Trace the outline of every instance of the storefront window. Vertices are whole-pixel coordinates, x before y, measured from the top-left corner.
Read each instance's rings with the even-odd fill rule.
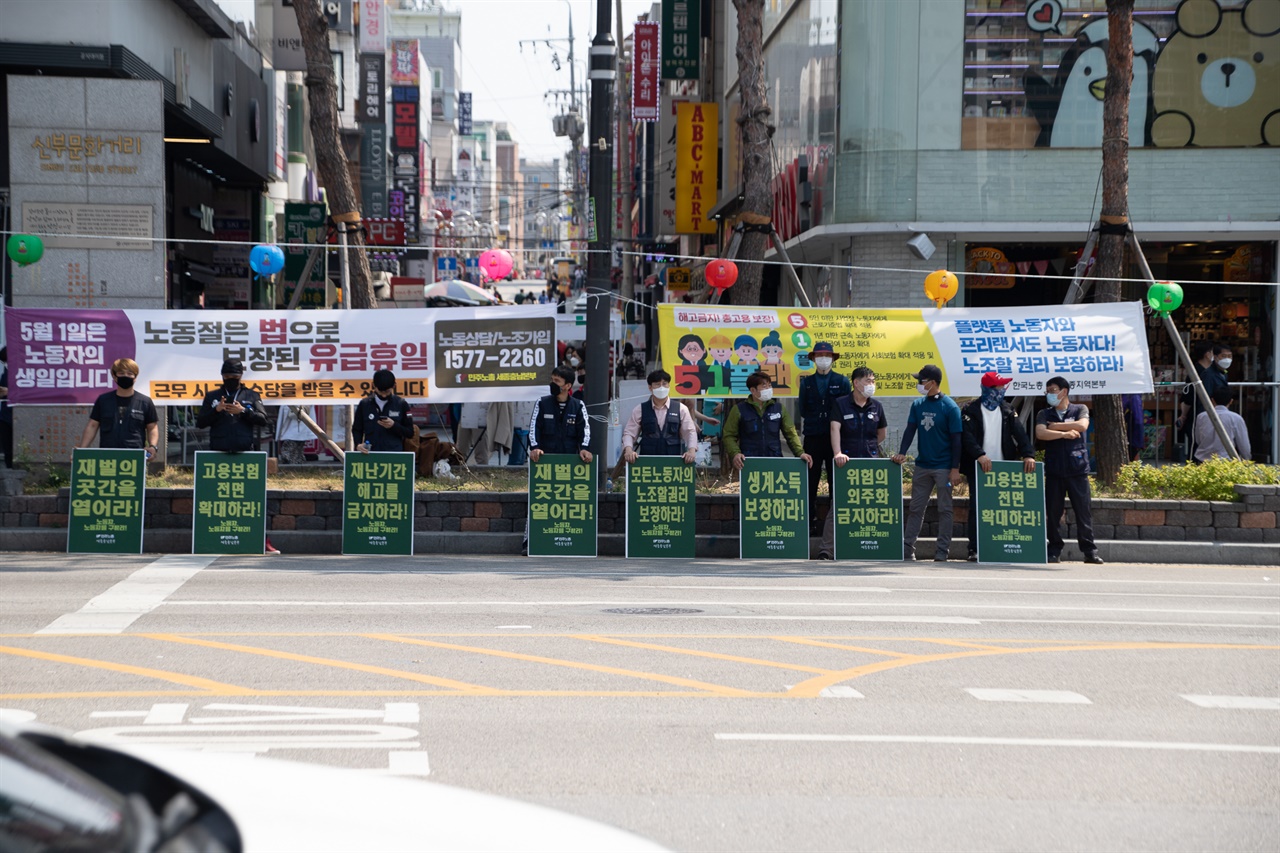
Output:
[[[1280,139],[1280,40],[1272,0],[1136,0],[1133,30],[1134,59],[1129,121],[1130,147],[1243,147],[1274,144]],[[965,0],[962,147],[966,149],[1025,148],[1095,148],[1101,145],[1108,31],[1105,0]]]

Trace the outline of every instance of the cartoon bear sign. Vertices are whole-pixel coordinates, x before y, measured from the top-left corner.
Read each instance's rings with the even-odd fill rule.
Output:
[[[1280,0],[1251,0],[1238,10],[1222,10],[1214,0],[1182,0],[1176,11],[1177,29],[1168,38],[1158,58],[1153,76],[1153,101],[1155,112],[1151,132],[1152,142],[1159,147],[1280,145]]]

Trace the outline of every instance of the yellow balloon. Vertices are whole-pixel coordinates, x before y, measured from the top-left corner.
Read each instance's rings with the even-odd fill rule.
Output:
[[[955,296],[958,291],[958,279],[956,275],[944,269],[939,269],[928,275],[924,283],[924,291],[926,296],[935,302],[938,308],[942,307]]]

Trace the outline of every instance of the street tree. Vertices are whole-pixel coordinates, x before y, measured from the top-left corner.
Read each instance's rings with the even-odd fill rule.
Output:
[[[742,136],[742,175],[743,197],[741,220],[746,226],[736,259],[740,273],[734,291],[734,304],[753,305],[760,301],[764,255],[769,243],[768,228],[772,215],[771,170],[771,138],[774,131],[767,95],[763,58],[763,26],[764,0],[732,0],[737,13],[738,36],[736,50],[741,108],[738,120]]]
[[[1098,254],[1095,271],[1097,303],[1119,302],[1128,231],[1129,119],[1130,94],[1133,75],[1133,48],[1132,35],[1134,0],[1107,0],[1108,42],[1108,68],[1103,101],[1102,178],[1102,202],[1099,227]],[[1120,469],[1127,461],[1127,442],[1121,397],[1113,395],[1095,397],[1092,415],[1097,424],[1096,437],[1099,480],[1110,485],[1116,482]]]
[[[341,143],[338,118],[337,89],[332,57],[328,43],[327,24],[319,0],[293,0],[305,54],[307,69],[305,79],[310,110],[310,125],[314,142],[319,178],[326,191],[330,208],[340,227],[359,223],[359,207],[349,173],[347,160]],[[354,308],[373,308],[376,303],[373,290],[371,270],[365,248],[362,230],[357,227],[348,234],[350,304]],[[351,214],[356,217],[352,224]]]

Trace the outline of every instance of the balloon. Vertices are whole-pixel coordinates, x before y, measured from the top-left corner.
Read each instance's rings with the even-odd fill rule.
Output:
[[[490,249],[481,254],[479,260],[480,268],[491,281],[501,281],[511,274],[513,267],[513,259],[507,251],[502,249]]]
[[[713,290],[722,291],[732,287],[738,277],[738,268],[732,260],[716,259],[708,263],[704,274],[708,284]]]
[[[251,268],[261,276],[270,276],[282,270],[285,263],[284,253],[278,245],[260,244],[253,247],[249,258]]]
[[[44,248],[42,240],[38,236],[29,234],[13,234],[7,242],[7,253],[10,259],[22,266],[33,264],[39,261],[43,254]]]
[[[941,308],[958,293],[958,279],[956,275],[944,269],[939,269],[928,275],[924,283],[924,291],[927,296],[934,301],[937,307]]]
[[[1179,308],[1183,300],[1183,290],[1178,283],[1170,281],[1154,282],[1149,288],[1146,299],[1151,309],[1162,314],[1166,314]]]

